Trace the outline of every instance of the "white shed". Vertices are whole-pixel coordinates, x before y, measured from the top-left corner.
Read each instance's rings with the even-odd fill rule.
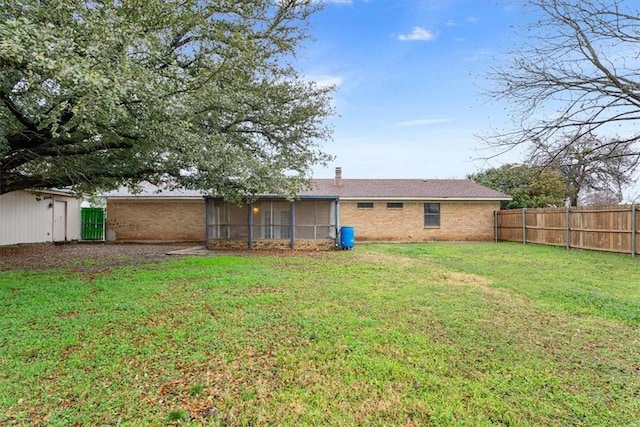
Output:
[[[7,245],[29,243],[62,242],[80,239],[81,227],[80,212],[82,200],[67,192],[54,190],[43,190],[36,193],[24,191],[17,191],[0,195],[0,245]]]

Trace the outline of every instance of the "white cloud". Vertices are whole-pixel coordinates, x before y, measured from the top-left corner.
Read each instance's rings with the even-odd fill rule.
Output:
[[[308,81],[315,82],[318,86],[323,87],[335,86],[336,87],[340,86],[344,80],[344,78],[340,76],[320,75],[308,75],[304,78]]]
[[[435,118],[431,119],[423,119],[403,121],[396,124],[399,126],[415,126],[428,125],[444,123],[450,122],[453,120],[451,119],[438,118]]]
[[[467,18],[467,22],[473,24],[474,24],[479,22],[479,18],[472,16],[471,16]]]
[[[410,34],[402,34],[398,36],[398,40],[403,41],[432,41],[436,39],[436,34],[433,32],[418,26],[414,26]]]

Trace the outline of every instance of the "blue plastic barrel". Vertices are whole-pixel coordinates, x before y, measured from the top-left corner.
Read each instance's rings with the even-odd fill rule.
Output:
[[[350,249],[354,247],[355,241],[355,232],[354,227],[347,226],[343,226],[340,230],[340,245],[342,249]]]

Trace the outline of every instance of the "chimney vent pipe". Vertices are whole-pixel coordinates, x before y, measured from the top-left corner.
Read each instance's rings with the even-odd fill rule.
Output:
[[[340,167],[336,167],[335,170],[335,174],[334,185],[340,187],[338,186],[342,186],[342,168]]]

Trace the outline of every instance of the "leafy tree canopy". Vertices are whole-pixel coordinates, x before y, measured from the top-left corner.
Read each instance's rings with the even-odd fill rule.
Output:
[[[512,196],[513,200],[501,202],[501,209],[512,209],[528,207],[538,207],[563,206],[570,190],[561,174],[548,168],[532,167],[520,164],[507,164],[497,168],[492,168],[466,176],[477,183]]]
[[[331,114],[330,89],[305,81],[290,63],[307,34],[308,17],[319,8],[314,0],[17,0],[0,2],[0,194],[21,189],[68,187],[85,192],[113,189],[121,185],[133,186],[144,181],[207,191],[233,199],[249,194],[272,192],[291,195],[308,179],[312,165],[325,163],[331,158],[319,149],[316,141],[330,137],[331,130],[323,121]]]

